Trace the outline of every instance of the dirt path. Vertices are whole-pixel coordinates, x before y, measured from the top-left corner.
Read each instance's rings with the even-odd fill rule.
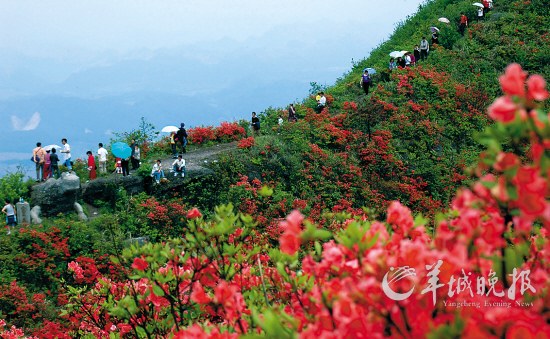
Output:
[[[220,144],[204,148],[196,149],[183,154],[183,158],[185,159],[186,163],[186,169],[189,173],[189,171],[199,171],[205,169],[205,165],[215,160],[220,153],[224,153],[236,149],[237,145],[237,142],[232,142],[230,143]],[[170,158],[161,159],[163,169],[166,173],[171,170],[174,159]]]

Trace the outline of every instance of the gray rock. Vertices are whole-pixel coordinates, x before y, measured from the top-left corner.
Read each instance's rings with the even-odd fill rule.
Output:
[[[110,175],[112,176],[103,177],[93,180],[82,185],[82,199],[87,203],[96,206],[99,201],[104,201],[113,202],[119,189],[123,188],[130,194],[137,194],[144,191],[144,178],[138,175],[132,175],[124,177],[117,175]]]
[[[34,206],[30,211],[30,216],[32,224],[40,224],[42,223],[42,219],[40,217],[41,211],[41,207],[37,205],[38,206]]]
[[[43,183],[32,186],[31,198],[34,205],[40,206],[43,216],[51,216],[70,211],[74,209],[74,204],[78,199],[80,192],[80,181],[79,177],[71,173],[62,173],[61,177],[58,179],[51,178]]]
[[[79,220],[82,221],[88,221],[88,218],[84,212],[82,206],[77,202],[74,203],[74,208],[78,215]]]

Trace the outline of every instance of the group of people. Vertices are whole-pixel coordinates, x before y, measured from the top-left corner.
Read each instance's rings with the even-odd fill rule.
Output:
[[[37,142],[35,147],[32,151],[32,155],[31,160],[35,163],[36,173],[36,182],[45,181],[51,177],[60,178],[60,165],[64,165],[70,173],[73,168],[71,152],[71,148],[66,138],[61,139],[62,146],[58,155],[57,148],[53,146],[44,149],[41,142]],[[90,150],[86,152],[87,157],[86,162],[87,169],[89,173],[89,180],[97,179],[97,171],[99,168],[99,173],[107,173],[107,162],[108,152],[104,147],[102,143],[98,143],[97,160],[99,167],[97,167],[95,156]],[[140,167],[141,152],[138,144],[133,140],[130,146],[132,150],[130,157],[125,159],[116,158],[115,173],[120,173],[125,176],[130,174],[129,165],[131,161],[133,171]]]
[[[398,67],[404,68],[416,65],[419,61],[423,61],[427,59],[429,54],[430,48],[430,44],[424,35],[421,40],[419,44],[414,46],[413,53],[407,52],[397,58],[391,57],[388,66],[390,72],[394,69]],[[438,44],[438,34],[435,30],[432,35],[432,44]]]
[[[35,162],[36,176],[36,182],[44,181],[50,178],[55,174],[56,178],[59,178],[60,174],[59,168],[60,160],[62,165],[66,166],[69,171],[72,171],[71,149],[65,137],[61,141],[63,146],[60,152],[62,155],[62,161],[57,154],[57,151],[55,147],[44,149],[41,142],[37,142],[35,147],[32,151],[31,161]]]
[[[139,146],[133,138],[130,145],[131,151],[131,155],[126,158],[115,157],[115,173],[120,174],[124,176],[130,175],[130,171],[129,164],[132,163],[132,170],[136,170],[140,167],[141,161],[141,151]],[[92,172],[95,167],[93,163],[94,159],[90,151],[88,151],[88,169],[90,172],[90,180],[95,178],[95,173]],[[108,152],[103,148],[103,146],[100,142],[98,152],[98,159],[100,162],[100,168],[102,167],[101,164],[102,159],[100,153]],[[105,173],[106,169],[102,172],[100,169],[100,173]],[[106,160],[106,154],[105,157]]]
[[[177,146],[179,144],[181,148],[181,153],[186,153],[186,147],[188,143],[188,136],[187,132],[185,128],[185,124],[181,122],[180,127],[177,132],[175,131],[171,132],[170,137],[170,142],[172,154],[173,159],[176,159],[178,157]]]
[[[172,164],[172,172],[176,178],[179,174],[183,179],[186,174],[186,162],[182,154],[178,154],[176,158]],[[165,177],[161,159],[157,159],[152,169],[151,174],[157,184],[159,184]]]

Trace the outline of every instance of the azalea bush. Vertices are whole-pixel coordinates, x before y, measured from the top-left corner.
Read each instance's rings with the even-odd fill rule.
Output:
[[[487,148],[470,170],[475,179],[471,186],[459,189],[448,209],[442,209],[432,222],[396,201],[391,202],[381,218],[367,209],[308,217],[295,209],[283,219],[276,219],[278,243],[273,244],[260,234],[264,231],[252,216],[236,212],[232,205],[219,206],[211,218],[205,218],[197,208],[176,212],[182,221],[181,236],[139,247],[133,246],[112,257],[113,271],[100,270],[94,261],[79,257],[66,265],[75,280],[64,287],[65,300],[59,324],[47,323],[52,328],[64,328],[66,335],[104,337],[232,337],[257,335],[279,337],[359,337],[367,333],[373,337],[451,337],[518,338],[545,337],[550,331],[548,320],[550,249],[547,233],[550,229],[549,178],[550,123],[542,102],[549,98],[543,77],[535,75],[528,77],[518,64],[508,66],[500,80],[504,94],[489,107],[489,117],[495,121],[480,138]],[[275,205],[275,191],[262,185],[249,186],[247,178],[241,178],[244,190],[259,203]]]

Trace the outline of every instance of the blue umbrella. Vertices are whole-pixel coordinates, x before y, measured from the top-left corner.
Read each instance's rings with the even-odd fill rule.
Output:
[[[130,157],[132,151],[130,147],[130,146],[125,143],[121,142],[116,142],[111,145],[111,150],[112,154],[116,157],[122,158],[126,158]]]

